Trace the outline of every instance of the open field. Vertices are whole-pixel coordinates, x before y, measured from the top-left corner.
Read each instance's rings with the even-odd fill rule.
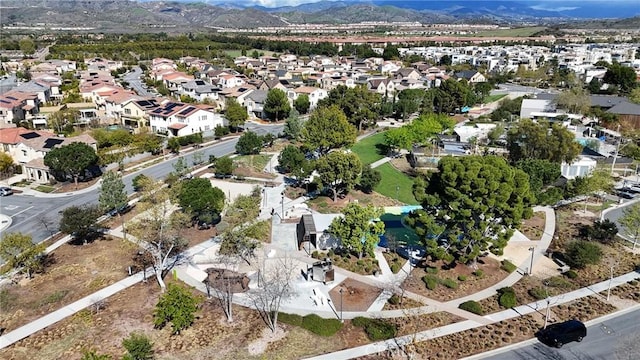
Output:
[[[480,37],[502,37],[506,36],[511,37],[527,37],[531,36],[536,33],[542,31],[547,27],[539,26],[537,27],[527,27],[508,29],[503,29],[491,30],[479,32],[469,36]]]
[[[419,204],[413,195],[413,180],[405,174],[395,169],[392,165],[386,163],[376,168],[382,174],[382,181],[376,186],[375,191],[390,198],[396,199],[406,204]]]
[[[386,148],[384,144],[384,132],[382,132],[365,138],[355,144],[351,149],[355,153],[356,153],[364,165],[370,164],[376,161],[381,159],[385,156]]]

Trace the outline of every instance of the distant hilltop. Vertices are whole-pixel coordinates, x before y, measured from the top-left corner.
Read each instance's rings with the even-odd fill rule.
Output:
[[[4,29],[62,30],[67,29],[92,29],[100,31],[125,32],[169,31],[174,32],[198,31],[205,28],[248,29],[290,26],[296,24],[350,24],[368,22],[435,24],[494,24],[506,26],[522,25],[570,23],[589,17],[587,12],[578,13],[580,8],[568,6],[556,9],[544,8],[525,1],[393,1],[383,0],[364,3],[359,1],[325,1],[295,6],[271,8],[251,5],[257,1],[248,1],[246,6],[230,5],[222,1],[210,0],[199,2],[190,0],[164,1],[147,0],[143,1],[123,0],[1,0],[0,5],[0,22]],[[593,16],[604,17],[614,9],[622,14],[632,14],[640,11],[634,1],[613,1],[617,6],[599,7],[602,3],[586,1]],[[640,21],[636,19],[622,21],[610,20],[606,23],[607,28],[639,29]],[[582,24],[597,24],[590,21]]]

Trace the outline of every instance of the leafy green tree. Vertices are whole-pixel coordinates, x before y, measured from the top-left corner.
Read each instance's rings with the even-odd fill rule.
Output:
[[[233,98],[226,99],[226,105],[225,116],[228,122],[228,125],[237,132],[238,128],[244,125],[248,118],[248,114],[246,109],[241,105]]]
[[[232,159],[228,157],[219,158],[216,162],[215,172],[216,176],[223,176],[223,177],[232,175],[233,171],[234,171],[235,167],[234,163]]]
[[[98,234],[98,230],[96,224],[97,219],[101,216],[101,209],[96,205],[84,205],[82,206],[72,206],[65,209],[62,214],[59,227],[61,232],[70,234],[76,242],[81,241],[85,244],[89,241],[93,240]]]
[[[146,335],[137,333],[131,333],[129,337],[125,339],[123,339],[122,343],[123,347],[127,350],[127,354],[124,356],[124,360],[150,360],[154,358],[153,353],[153,344],[149,338]]]
[[[520,98],[512,99],[504,98],[500,103],[499,107],[491,113],[491,120],[496,121],[512,121],[512,119],[519,117],[521,106],[523,99],[522,97],[518,97]]]
[[[354,144],[357,136],[356,129],[348,122],[344,113],[335,105],[330,107],[319,107],[310,115],[310,119],[305,123],[302,132],[302,137],[306,145],[309,149],[316,150],[321,154],[327,154],[330,150],[345,147],[349,147]]]
[[[198,309],[200,301],[199,297],[195,296],[190,289],[181,286],[176,284],[170,283],[167,288],[167,290],[160,298],[156,306],[154,313],[154,324],[156,328],[162,328],[171,322],[173,335],[180,334],[181,331],[191,326],[195,319],[195,314]]]
[[[599,245],[592,242],[582,241],[574,241],[568,244],[565,252],[565,256],[568,264],[572,267],[580,269],[585,267],[588,265],[594,265],[600,262],[602,255],[602,251]]]
[[[74,142],[73,143],[53,149],[46,154],[44,158],[44,164],[50,168],[55,173],[61,175],[71,175],[74,179],[76,187],[77,189],[78,178],[87,168],[98,163],[98,157],[94,149],[90,146],[84,143]]]
[[[640,238],[640,204],[636,203],[637,204],[630,205],[624,208],[623,212],[623,216],[619,219],[619,223],[622,227],[625,234],[630,237],[633,241],[633,249],[635,250],[637,243]]]
[[[602,87],[602,84],[598,78],[594,77],[593,77],[589,83],[587,87],[587,88],[591,94],[598,94],[600,91]]]
[[[363,84],[354,88],[350,88],[342,85],[340,85],[330,91],[325,99],[319,100],[318,107],[327,107],[336,106],[341,109],[348,121],[354,125],[359,131],[364,127],[373,126],[379,117],[378,109],[381,102],[381,95],[370,91]]]
[[[175,174],[179,177],[185,175],[188,171],[188,166],[184,157],[179,157],[172,165]]]
[[[280,153],[278,156],[278,162],[279,166],[284,172],[289,173],[296,169],[304,167],[307,161],[304,154],[301,149],[293,145],[287,145]]]
[[[505,129],[503,125],[497,124],[496,127],[495,127],[488,132],[487,137],[490,143],[495,144],[505,133]]]
[[[34,54],[36,50],[36,45],[34,41],[31,37],[27,36],[24,37],[19,40],[19,45],[20,49],[24,54],[25,55],[29,56]]]
[[[108,171],[103,176],[99,196],[99,202],[100,206],[103,211],[108,211],[112,209],[119,209],[127,203],[128,198],[125,189],[125,185],[120,174],[113,171]]]
[[[292,109],[286,121],[284,126],[283,133],[290,139],[294,140],[298,140],[301,136],[303,126],[300,118],[299,113],[296,109]]]
[[[397,47],[392,45],[387,45],[384,49],[382,56],[384,60],[396,60],[400,58],[400,55]]]
[[[608,219],[603,220],[597,220],[591,225],[586,225],[581,228],[579,233],[581,237],[587,240],[594,240],[599,242],[603,244],[610,244],[614,243],[616,235],[618,234],[618,228],[615,222]]]
[[[178,138],[176,137],[172,137],[168,139],[167,144],[167,149],[176,154],[178,154],[180,150],[181,146]]]
[[[255,251],[258,247],[259,243],[254,239],[250,237],[245,226],[239,228],[231,229],[222,234],[222,240],[219,251],[220,255],[236,257],[245,261],[247,265],[251,265],[250,259],[255,257]]]
[[[362,168],[361,162],[357,155],[353,153],[346,153],[339,151],[334,151],[317,160],[316,167],[322,185],[333,193],[333,200],[336,201],[338,194],[344,193],[348,193],[356,184]]]
[[[211,180],[204,178],[195,178],[187,181],[180,187],[180,191],[178,198],[180,206],[194,216],[197,216],[204,213],[214,212],[219,214],[222,210],[224,206],[225,196],[224,192],[218,188],[211,185]]]
[[[552,162],[548,160],[538,159],[523,159],[516,163],[516,167],[522,170],[529,175],[530,189],[535,193],[542,191],[544,187],[548,186],[558,179],[561,174],[560,164]]]
[[[394,149],[400,149],[411,150],[414,143],[414,135],[411,133],[410,128],[406,126],[403,126],[399,128],[395,128],[388,130],[384,133],[384,142],[389,148]]]
[[[565,127],[560,124],[551,124],[551,132],[548,131],[549,124],[545,122],[537,123],[527,119],[523,119],[517,125],[512,127],[507,134],[507,148],[509,151],[510,160],[514,163],[524,159],[541,159],[559,163],[565,162],[570,163],[575,160],[582,150],[582,146],[575,141],[575,135]]]
[[[42,268],[44,263],[42,259],[45,249],[44,243],[33,244],[31,236],[20,233],[5,233],[0,240],[0,259],[8,266],[15,269],[23,268],[26,272],[28,277],[31,278],[32,273]]]
[[[630,93],[628,97],[628,99],[632,102],[636,104],[640,104],[640,87],[635,87]]]
[[[426,96],[426,92],[422,89],[406,89],[398,92],[398,99],[395,106],[396,117],[405,120],[412,114],[417,112],[421,110]]]
[[[268,118],[272,120],[277,121],[281,120],[288,116],[291,109],[288,99],[285,92],[279,89],[269,89],[264,105],[264,110]]]
[[[422,209],[414,212],[407,218],[407,223],[413,227],[432,258],[468,263],[476,260],[483,251],[489,250],[496,254],[501,254],[511,236],[523,219],[532,215],[531,206],[533,199],[529,186],[528,175],[521,170],[511,167],[503,158],[494,156],[468,156],[466,157],[443,157],[438,164],[438,171],[418,178],[414,186],[414,194],[422,205]]]
[[[583,88],[579,87],[574,87],[560,93],[555,100],[556,104],[560,107],[566,109],[571,113],[576,114],[586,114],[589,110],[591,106],[591,102],[589,96]]]
[[[492,84],[489,82],[479,82],[481,83],[476,83],[473,87],[478,99],[482,99],[480,100],[484,102],[484,98],[485,99],[489,96],[491,91],[493,88]]]
[[[137,174],[132,180],[132,184],[134,191],[138,192],[139,191],[143,189],[144,184],[152,180],[147,176],[143,174]]]
[[[366,165],[362,170],[359,181],[359,187],[363,192],[367,193],[371,193],[375,187],[379,184],[382,178],[381,174],[378,170],[374,169],[369,165]]]
[[[373,252],[379,241],[379,236],[383,234],[385,230],[384,222],[380,221],[373,221],[382,215],[382,210],[369,205],[363,207],[356,203],[349,203],[342,211],[344,216],[335,218],[327,231],[339,239],[343,247],[355,254],[360,258],[365,254],[370,256],[374,256]]]
[[[239,138],[236,144],[235,148],[237,153],[241,155],[248,155],[259,154],[261,149],[263,145],[263,140],[260,136],[253,132],[247,131]]]
[[[9,154],[5,152],[0,152],[0,175],[3,175],[7,176],[13,173],[14,167],[14,163],[13,159],[10,154]]]
[[[306,94],[302,94],[298,96],[294,102],[294,106],[297,111],[301,114],[305,114],[309,111],[310,105],[309,96]]]
[[[627,94],[637,86],[637,76],[634,69],[630,67],[620,65],[619,63],[613,63],[608,69],[604,76],[603,81],[608,84],[617,86],[623,94]]]

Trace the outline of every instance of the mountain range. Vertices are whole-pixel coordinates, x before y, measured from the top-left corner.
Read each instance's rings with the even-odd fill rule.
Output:
[[[1,0],[0,5],[0,22],[4,25],[32,26],[42,24],[64,27],[89,27],[103,31],[158,31],[175,32],[196,31],[204,27],[251,28],[270,26],[285,26],[292,23],[319,23],[334,24],[373,21],[437,23],[490,23],[507,24],[538,23],[545,24],[579,20],[581,16],[575,16],[576,8],[569,4],[583,4],[566,1],[558,8],[545,7],[529,1],[484,1],[410,1],[373,0],[368,2],[355,0],[347,1],[323,1],[292,6],[270,7],[256,5],[256,1],[272,1],[268,0],[248,0],[244,6],[219,0],[205,0],[198,2],[191,0],[160,1],[151,0]],[[612,0],[611,4],[621,3],[621,9],[628,8],[632,2]],[[616,28],[616,21],[609,21],[610,27]],[[635,14],[628,9],[626,15]],[[637,6],[631,6],[638,12]]]

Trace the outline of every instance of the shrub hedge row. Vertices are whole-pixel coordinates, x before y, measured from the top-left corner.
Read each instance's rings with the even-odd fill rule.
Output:
[[[390,339],[396,336],[397,329],[394,325],[385,321],[386,320],[360,317],[355,317],[352,321],[353,326],[363,327],[368,337],[371,341],[376,341]]]
[[[341,329],[343,324],[337,319],[326,319],[314,314],[307,315],[303,317],[295,314],[279,313],[277,318],[282,322],[294,326],[298,326],[310,331],[315,334],[322,336],[328,337],[332,336]]]

